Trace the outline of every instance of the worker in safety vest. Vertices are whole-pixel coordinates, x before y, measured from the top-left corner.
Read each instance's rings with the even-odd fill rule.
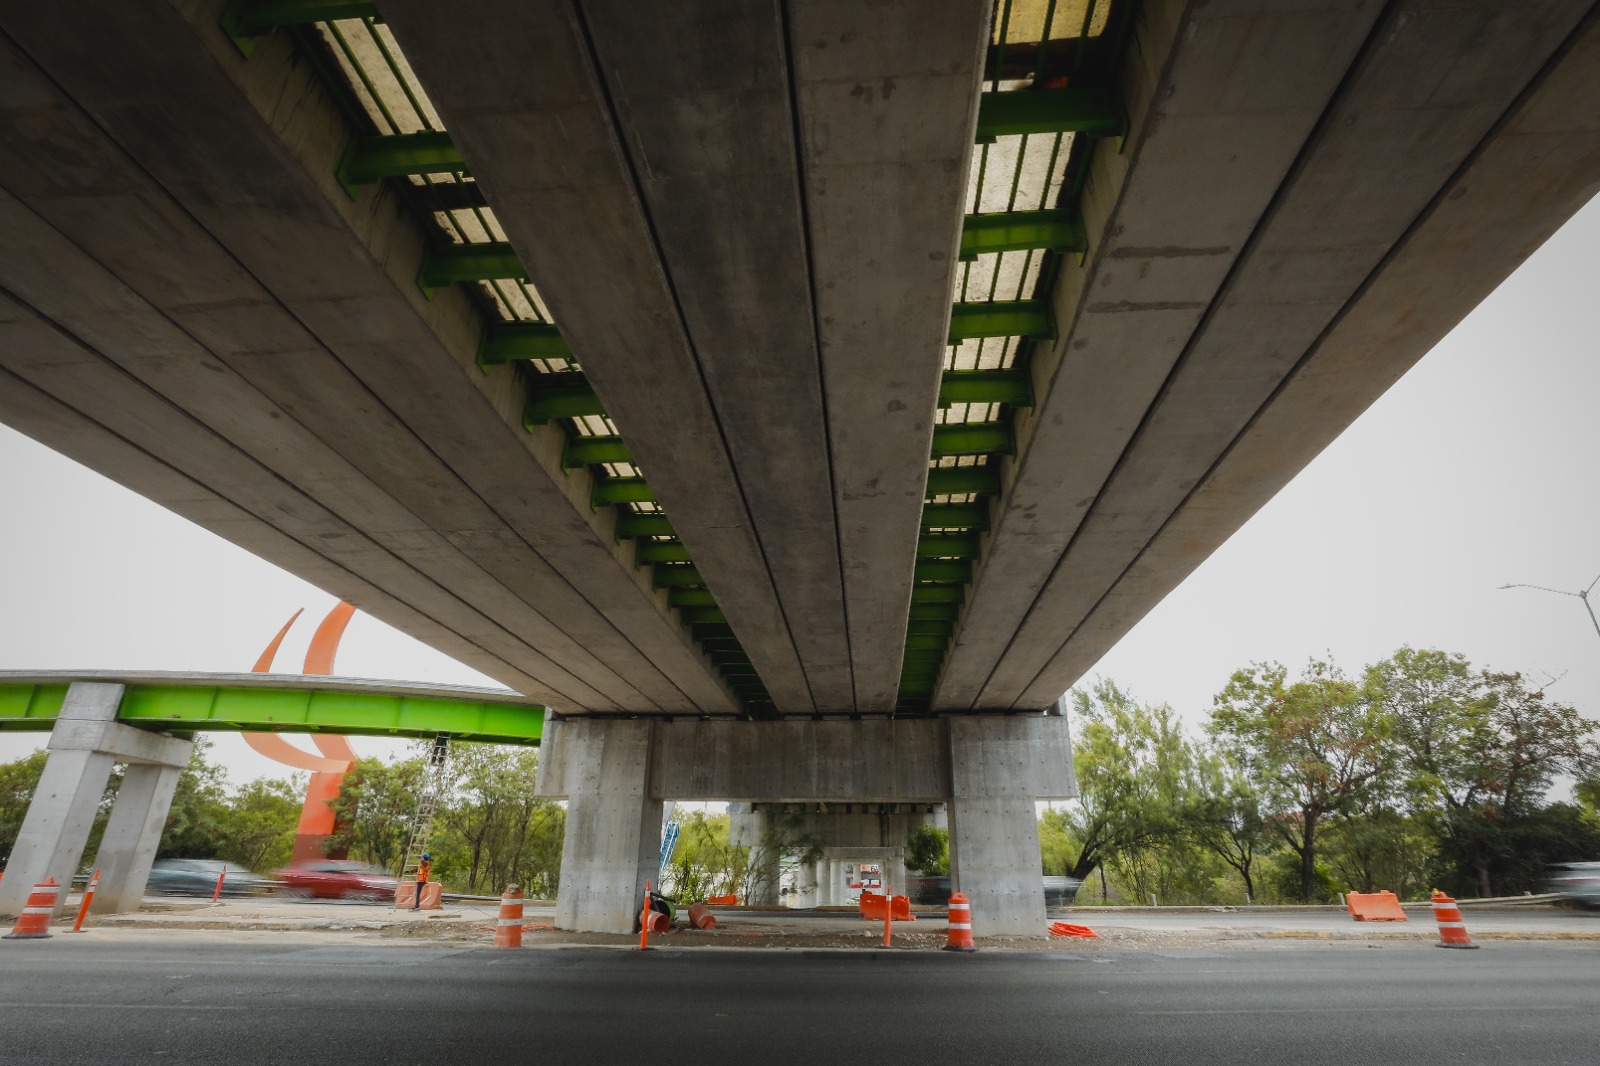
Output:
[[[424,852],[421,857],[417,872],[417,883],[413,909],[420,909],[424,888],[429,880],[431,869],[431,854]]]

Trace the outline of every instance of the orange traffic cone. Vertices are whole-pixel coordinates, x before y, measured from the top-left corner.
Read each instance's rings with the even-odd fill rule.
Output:
[[[5,935],[4,939],[20,939],[47,938],[51,936],[48,930],[60,890],[58,883],[52,878],[47,877],[44,881],[36,884],[11,933]]]
[[[689,922],[693,928],[703,930],[710,930],[717,927],[717,918],[711,914],[707,906],[703,904],[697,903],[690,906],[687,911]]]
[[[1472,942],[1466,931],[1456,900],[1435,889],[1432,895],[1432,903],[1440,934],[1439,947],[1474,949],[1478,946]]]
[[[503,894],[494,939],[494,947],[521,947],[523,924],[523,895],[518,885],[512,884],[507,886]]]
[[[943,949],[948,951],[971,952],[977,951],[972,932],[969,900],[964,894],[955,893],[949,899],[947,946]]]

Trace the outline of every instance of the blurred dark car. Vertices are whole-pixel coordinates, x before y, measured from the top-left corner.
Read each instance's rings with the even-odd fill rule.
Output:
[[[1063,876],[1047,875],[1043,877],[1045,902],[1046,907],[1064,907],[1072,904],[1082,883],[1080,879]]]
[[[270,888],[271,882],[240,865],[218,860],[184,859],[165,859],[154,862],[145,890],[147,894],[173,894],[210,896],[215,892],[219,876],[226,872],[223,878],[222,896],[243,896],[263,893]]]
[[[363,863],[347,860],[312,860],[293,864],[277,873],[288,895],[301,898],[338,899],[393,900],[398,882],[382,871]]]
[[[907,879],[909,900],[912,906],[947,906],[951,893],[951,880],[949,876],[909,874]]]
[[[1549,868],[1546,885],[1548,891],[1560,894],[1568,900],[1589,908],[1600,908],[1600,862],[1576,862],[1572,863],[1552,864]]]

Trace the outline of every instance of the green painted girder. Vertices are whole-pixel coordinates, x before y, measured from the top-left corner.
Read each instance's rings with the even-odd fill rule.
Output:
[[[652,573],[652,584],[654,588],[678,588],[692,586],[704,586],[704,581],[696,568],[685,564],[661,564],[654,567]]]
[[[631,454],[620,437],[612,436],[573,436],[568,438],[563,450],[562,463],[564,470],[590,465],[612,463],[632,463]]]
[[[497,323],[486,331],[480,344],[477,360],[480,366],[504,364],[508,362],[539,359],[572,359],[570,348],[555,326],[544,323]],[[588,389],[587,379],[579,373],[572,372],[584,388]],[[595,411],[583,413],[604,413],[597,407]]]
[[[965,560],[919,559],[915,564],[914,580],[918,582],[952,583],[965,584],[971,579],[971,563]]]
[[[988,504],[982,501],[966,504],[924,504],[921,528],[925,531],[937,529],[988,530]]]
[[[924,534],[918,538],[917,558],[932,559],[948,558],[961,559],[975,559],[979,552],[979,539],[976,535],[950,534]]]
[[[950,584],[923,584],[913,586],[911,600],[912,604],[960,604],[964,602],[965,586]]]
[[[910,609],[909,618],[913,624],[922,621],[935,621],[953,623],[959,616],[959,609],[956,605],[941,603],[913,603]]]
[[[434,181],[426,187],[417,190],[420,206],[428,211],[464,211],[484,208],[488,206],[480,186],[474,181]]]
[[[947,620],[925,620],[913,619],[908,622],[908,635],[923,636],[941,636],[947,638],[953,634],[954,622]]]
[[[941,635],[908,635],[906,645],[908,652],[914,650],[922,650],[942,652],[948,644],[948,638]]]
[[[749,657],[741,651],[721,651],[708,654],[712,663],[719,667],[749,665]]]
[[[636,543],[635,561],[639,564],[663,562],[686,563],[692,562],[686,549],[680,542],[641,540]]]
[[[1029,375],[1023,370],[1015,369],[946,371],[942,377],[938,398],[939,407],[947,407],[957,403],[1004,403],[1016,407],[1032,406],[1033,400]]]
[[[436,173],[464,173],[464,162],[447,133],[440,130],[398,135],[356,137],[348,146],[336,171],[337,178],[353,198],[359,195],[360,188],[384,178]]]
[[[678,618],[682,618],[687,623],[698,623],[698,621],[719,621],[724,624],[729,618],[715,607],[686,607],[678,611]]]
[[[654,502],[654,494],[642,477],[612,477],[596,476],[591,487],[591,507],[597,510],[605,506],[624,503],[643,502]]]
[[[527,276],[510,244],[502,242],[453,244],[431,248],[424,256],[417,280],[422,291],[430,297],[434,289],[458,282],[469,282],[500,279],[525,280]]]
[[[1040,300],[1016,300],[957,303],[953,305],[948,339],[950,344],[959,344],[962,340],[1001,337],[1017,337],[1051,339],[1055,334],[1053,319],[1047,303]]]
[[[1003,212],[969,215],[964,219],[959,256],[962,260],[973,260],[979,255],[1034,249],[1062,252],[1082,252],[1087,249],[1083,222],[1075,211],[1066,208],[1023,212]]]
[[[1107,88],[1065,88],[1057,89],[984,92],[980,97],[976,137],[980,143],[997,137],[1029,134],[1080,133],[1099,136],[1123,136],[1126,131],[1126,119],[1114,92]]]
[[[635,536],[677,536],[665,514],[625,511],[618,516],[616,534],[619,538]]]
[[[988,466],[969,466],[965,467],[930,467],[926,492],[927,497],[954,494],[964,494],[997,495],[1000,490],[1000,480],[998,470]]]
[[[690,625],[691,635],[696,642],[701,642],[718,639],[736,639],[731,627],[724,623],[698,623]]]
[[[716,607],[716,601],[710,592],[705,589],[673,588],[668,591],[668,605],[673,608],[696,607]]]
[[[604,409],[584,375],[573,371],[537,375],[531,391],[531,395],[524,408],[523,419],[525,428],[546,424],[553,419],[604,414]]]
[[[934,426],[932,453],[933,458],[966,455],[1003,453],[1014,454],[1013,431],[1010,422],[990,422],[986,423],[962,423]]]
[[[279,27],[305,25],[317,22],[359,18],[381,19],[376,4],[367,0],[234,0],[225,11],[222,22],[225,30],[235,36],[261,35]]]
[[[463,739],[505,743],[538,744],[546,711],[538,706],[372,692],[245,686],[169,685],[134,683],[126,686],[116,718],[130,725],[163,730],[254,730],[432,738],[442,732]],[[67,684],[0,684],[0,730],[44,731],[53,727],[67,692]]]

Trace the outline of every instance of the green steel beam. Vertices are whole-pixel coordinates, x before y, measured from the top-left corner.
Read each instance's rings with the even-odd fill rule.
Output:
[[[523,421],[525,428],[546,424],[555,418],[572,418],[605,413],[597,397],[579,372],[562,372],[541,375],[531,389],[531,395],[524,409]]]
[[[336,172],[336,177],[354,199],[358,196],[361,187],[385,178],[419,174],[464,172],[464,162],[447,133],[439,130],[409,134],[357,137],[348,145]]]
[[[943,652],[948,643],[948,637],[941,635],[908,635],[906,643],[907,652],[918,651]]]
[[[489,327],[480,344],[477,360],[480,366],[501,364],[514,361],[541,359],[560,359],[571,360],[573,354],[555,326],[543,323],[500,323]],[[569,372],[575,380],[571,384],[571,388],[580,385],[592,394],[585,377],[580,372]],[[603,413],[597,405],[594,411],[584,413]]]
[[[426,295],[431,296],[433,290],[453,283],[502,279],[526,280],[527,275],[510,243],[494,242],[471,244],[451,244],[432,248],[425,254],[418,276],[418,285]]]
[[[998,137],[1031,134],[1078,133],[1101,136],[1123,136],[1126,131],[1126,119],[1113,91],[1102,88],[1066,88],[1060,89],[984,92],[980,97],[976,138],[981,143]]]
[[[954,626],[953,621],[943,620],[918,620],[914,619],[908,622],[908,635],[923,636],[939,636],[947,638],[953,634]]]
[[[659,589],[704,586],[704,581],[697,569],[690,565],[682,564],[662,564],[654,567],[652,575],[652,587]]]
[[[598,476],[594,478],[591,490],[591,507],[596,510],[613,504],[654,501],[653,492],[642,477],[606,477]]]
[[[918,558],[936,559],[941,558],[975,559],[979,552],[979,538],[975,535],[949,534],[925,534],[919,537],[917,551]]]
[[[433,181],[425,187],[413,187],[420,206],[427,211],[444,211],[449,212],[481,209],[488,206],[480,186],[474,181]]]
[[[742,651],[742,645],[735,639],[731,637],[709,637],[700,641],[702,650],[708,653]],[[716,621],[716,619],[706,620],[705,624]]]
[[[697,642],[709,640],[724,639],[736,639],[730,626],[723,623],[699,623],[690,625],[691,635]]]
[[[610,436],[570,436],[563,450],[562,465],[565,470],[594,464],[617,463],[632,463],[631,454],[620,437]]]
[[[538,744],[546,711],[538,706],[372,692],[244,686],[169,685],[134,683],[127,686],[117,713],[118,720],[136,726],[166,730],[254,730],[432,738],[442,732],[463,739],[505,743]],[[46,730],[52,727],[66,695],[67,684],[0,684],[0,730]]]
[[[635,563],[639,564],[665,562],[680,563],[692,562],[685,547],[679,542],[643,540],[636,543]]]
[[[682,620],[686,623],[726,623],[726,617],[720,609],[713,607],[693,607],[681,609],[679,613]]]
[[[920,582],[954,583],[964,584],[970,580],[971,564],[965,560],[934,560],[920,559],[915,564],[915,581]]]
[[[964,219],[959,255],[962,260],[974,260],[978,255],[1035,249],[1063,252],[1082,252],[1086,250],[1086,240],[1082,221],[1073,210],[1064,209],[1020,212],[1004,212],[969,215]]]
[[[1053,338],[1055,334],[1053,321],[1047,303],[1039,300],[1016,300],[961,303],[953,304],[948,343],[957,344],[964,340],[999,337]]]
[[[936,467],[929,470],[926,494],[929,498],[942,495],[961,494],[996,495],[1000,492],[1000,478],[997,470],[988,466],[970,466],[966,467]]]
[[[635,536],[677,536],[665,514],[628,511],[619,515],[616,527],[616,534],[619,538]]]
[[[986,423],[960,423],[934,426],[932,456],[936,458],[951,456],[1000,453],[1013,455],[1014,449],[1013,431],[1010,422],[990,422]]]
[[[694,607],[716,607],[716,602],[710,591],[703,589],[673,588],[668,591],[668,606],[673,608]]]
[[[914,603],[910,609],[909,617],[913,625],[918,621],[938,621],[952,623],[959,617],[959,608],[953,604],[933,603]]]
[[[922,520],[923,532],[938,529],[988,530],[988,506],[985,501],[966,504],[924,504]]]
[[[1004,403],[1016,407],[1032,406],[1033,401],[1030,378],[1024,370],[1014,368],[1001,370],[985,370],[947,371],[943,375],[938,396],[939,407],[947,407],[957,403]]]
[[[965,585],[913,585],[911,604],[960,604],[964,601]]]

